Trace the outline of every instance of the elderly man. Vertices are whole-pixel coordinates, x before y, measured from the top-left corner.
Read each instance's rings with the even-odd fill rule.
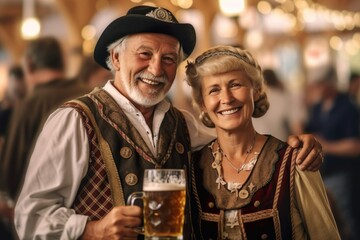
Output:
[[[108,82],[102,89],[96,89],[86,96],[69,102],[52,114],[48,119],[39,138],[31,159],[23,188],[16,206],[15,223],[20,238],[93,239],[135,239],[139,236],[132,229],[141,224],[142,210],[136,206],[125,206],[126,199],[131,193],[142,189],[143,170],[147,168],[185,168],[189,159],[191,150],[201,146],[214,137],[200,129],[191,116],[176,109],[166,100],[165,96],[173,83],[178,65],[193,51],[196,40],[195,30],[192,25],[179,23],[170,11],[165,9],[146,6],[139,6],[129,10],[127,14],[111,22],[99,39],[94,52],[94,58],[99,64],[113,72],[114,80]],[[321,147],[312,136],[305,135],[292,138],[293,146],[303,142],[302,161],[309,169],[317,168],[322,163],[317,153],[321,152]]]

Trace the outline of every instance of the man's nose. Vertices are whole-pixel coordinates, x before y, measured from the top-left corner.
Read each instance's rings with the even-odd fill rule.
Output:
[[[162,75],[163,73],[163,71],[161,59],[154,57],[156,58],[152,58],[149,63],[148,70],[151,73],[155,76],[157,77]]]

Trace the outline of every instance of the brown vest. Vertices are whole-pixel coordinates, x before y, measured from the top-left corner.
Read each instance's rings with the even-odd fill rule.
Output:
[[[292,158],[294,150],[278,140],[270,136],[261,152],[257,163],[249,179],[240,190],[238,197],[228,191],[224,185],[219,188],[216,182],[217,174],[216,170],[211,167],[213,160],[211,149],[206,145],[201,151],[194,153],[191,169],[192,180],[191,189],[192,194],[191,205],[193,219],[194,239],[227,239],[222,237],[222,230],[224,226],[224,211],[228,209],[238,209],[238,220],[240,227],[241,239],[292,239],[292,229],[290,211],[290,204],[293,204],[294,161]]]
[[[158,157],[154,157],[135,127],[130,122],[115,101],[106,91],[99,89],[95,89],[92,93],[73,101],[66,103],[65,106],[72,107],[76,109],[81,116],[89,138],[90,154],[89,166],[88,171],[82,182],[75,200],[72,206],[78,214],[83,214],[89,216],[91,220],[97,220],[103,217],[115,206],[126,205],[126,201],[129,195],[133,192],[142,190],[142,182],[144,169],[151,168],[178,168],[186,169],[190,156],[190,141],[186,123],[181,113],[173,107],[167,112],[162,123],[159,134],[158,151]]]

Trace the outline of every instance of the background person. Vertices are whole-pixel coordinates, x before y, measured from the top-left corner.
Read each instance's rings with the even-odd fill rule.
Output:
[[[103,87],[106,83],[108,80],[112,78],[112,76],[111,72],[104,68],[100,65],[96,63],[92,56],[86,56],[88,57],[84,57],[78,76],[79,81],[84,83],[89,89],[93,89],[96,87]]]
[[[4,97],[0,103],[0,155],[1,157],[1,152],[5,139],[6,134],[10,120],[11,115],[13,111],[13,108],[17,105],[19,101],[25,97],[27,91],[26,88],[26,84],[24,78],[24,74],[22,69],[20,65],[14,65],[9,68],[8,74],[8,81],[7,87],[5,91]]]
[[[295,101],[282,82],[279,78],[276,72],[272,69],[264,69],[263,72],[264,82],[270,106],[268,110],[265,115],[260,118],[254,118],[253,123],[255,127],[259,133],[270,134],[275,137],[285,142],[289,135],[293,134],[297,134],[302,132],[302,124],[304,116],[302,116],[302,106]]]
[[[4,144],[5,144],[6,135],[8,131],[8,128],[13,110],[18,103],[26,96],[27,89],[24,77],[24,74],[21,66],[16,64],[16,65],[11,66],[8,72],[8,82],[4,97],[0,103],[0,163]],[[10,198],[8,193],[0,189],[0,235],[2,239],[6,240],[10,240],[15,239],[15,235],[13,227],[13,222],[14,214],[13,210],[14,206],[14,201]]]
[[[188,63],[186,71],[187,80],[193,88],[194,101],[201,110],[203,123],[207,126],[215,128],[217,137],[198,152],[194,154],[190,175],[191,182],[190,186],[192,195],[191,210],[193,218],[195,239],[340,239],[336,224],[332,214],[324,186],[319,172],[300,171],[295,165],[296,151],[284,142],[269,135],[260,135],[253,126],[252,117],[257,118],[263,116],[269,108],[269,103],[265,92],[261,67],[248,51],[230,46],[219,46],[208,50],[198,56],[194,62]]]
[[[337,88],[337,79],[336,70],[331,67],[321,78],[313,84],[313,88],[319,94],[320,98],[318,102],[312,106],[309,114],[309,118],[305,130],[307,133],[311,133],[317,136],[321,141],[323,140],[335,145],[339,144],[336,148],[330,149],[327,144],[324,157],[325,161],[320,170],[326,187],[332,195],[338,207],[340,212],[344,217],[346,226],[351,236],[349,239],[358,239],[357,227],[356,227],[354,214],[355,214],[353,201],[355,191],[352,190],[358,188],[357,183],[352,181],[352,170],[357,161],[357,157],[352,157],[347,154],[341,154],[344,148],[343,144],[349,144],[360,137],[360,133],[359,124],[360,120],[358,110],[355,104],[350,100],[349,95],[340,93]],[[350,149],[351,145],[344,147]]]
[[[64,58],[61,46],[57,39],[50,37],[43,37],[29,42],[24,52],[23,62],[24,76],[29,88],[29,92],[26,98],[15,107],[12,115],[1,161],[1,178],[3,186],[13,200],[19,192],[28,160],[39,131],[46,119],[52,111],[67,100],[81,95],[89,90],[74,80],[68,80],[65,76],[65,65]]]
[[[0,188],[1,192],[0,203],[0,208],[7,216],[9,220],[7,228],[11,231],[13,228],[14,203],[20,190],[25,173],[29,157],[41,126],[52,110],[60,105],[66,100],[80,95],[88,91],[74,81],[65,78],[65,66],[63,54],[60,44],[55,38],[49,37],[44,37],[29,42],[24,52],[23,64],[22,68],[28,91],[27,96],[14,105],[10,119],[3,149],[0,159]]]
[[[350,97],[354,102],[356,104],[359,106],[360,102],[360,74],[356,72],[351,72],[349,79],[349,85],[347,91]]]

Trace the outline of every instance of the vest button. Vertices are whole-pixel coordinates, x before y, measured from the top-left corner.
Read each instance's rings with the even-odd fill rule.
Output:
[[[125,178],[125,182],[130,186],[132,186],[136,184],[137,184],[138,180],[138,178],[134,173],[130,173],[128,174],[127,174]]]
[[[258,200],[254,202],[254,207],[259,207],[260,205],[260,200],[259,202]]]
[[[126,158],[127,159],[131,157],[132,155],[132,150],[128,147],[124,147],[120,149],[120,155],[122,158]]]
[[[268,239],[268,235],[266,234],[262,234],[261,237],[261,239],[266,240],[264,239]]]
[[[175,147],[176,151],[180,154],[183,154],[184,152],[184,147],[180,142],[176,142]]]
[[[214,208],[214,206],[215,206],[213,202],[209,202],[208,205],[209,208]]]
[[[249,192],[247,190],[243,189],[241,191],[240,189],[239,196],[241,199],[245,199],[248,198],[249,194]]]

